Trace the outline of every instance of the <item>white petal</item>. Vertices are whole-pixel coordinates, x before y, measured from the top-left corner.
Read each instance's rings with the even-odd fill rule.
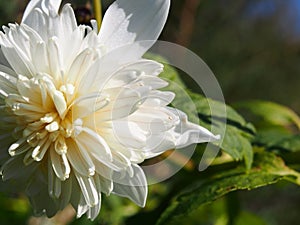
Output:
[[[40,9],[48,15],[49,15],[49,9],[50,9],[57,13],[59,8],[61,4],[61,0],[31,0],[27,6],[24,12],[22,20],[22,23],[24,23],[30,26],[32,21],[34,21],[32,18],[34,11],[36,8]]]
[[[56,38],[50,38],[48,42],[48,49],[47,47],[48,53],[49,66],[51,74],[51,76],[55,79],[53,80],[59,81],[62,70],[62,65],[61,52],[58,45],[58,39]]]
[[[168,109],[178,114],[178,118],[179,117],[181,122],[175,128],[173,132],[174,135],[176,139],[176,148],[183,148],[194,143],[199,143],[216,141],[221,138],[220,137],[219,135],[215,135],[213,134],[205,128],[195,124],[188,121],[187,116],[186,114],[179,110],[171,108]]]
[[[112,182],[111,178],[107,179],[101,176],[97,176],[96,174],[95,179],[95,183],[97,187],[98,192],[102,192],[106,194],[106,195],[110,195],[111,191],[112,193],[113,187],[113,180]]]
[[[70,172],[71,169],[65,154],[59,155],[56,153],[54,147],[52,146],[49,150],[53,169],[57,177],[58,177],[63,181],[69,178]]]
[[[1,37],[0,40],[1,48],[4,55],[7,61],[8,61],[10,65],[17,74],[21,74],[28,77],[32,77],[33,73],[34,75],[33,70],[31,62],[28,60],[24,53],[21,49],[17,49],[17,48],[6,45],[3,43],[3,39],[5,39],[4,34],[0,32]]]
[[[144,147],[145,145],[147,133],[143,130],[135,123],[129,120],[116,120],[112,122],[112,128],[110,129],[106,129],[102,132],[105,132],[105,136],[109,142],[110,144],[119,143],[119,145],[127,146],[125,147],[128,148],[134,148],[138,149]]]
[[[107,94],[104,94],[100,92],[96,92],[98,93],[93,93],[86,95],[80,97],[76,99],[73,103],[74,104],[73,111],[73,116],[76,118],[83,118],[99,110],[109,104],[109,99]]]
[[[118,0],[109,7],[104,16],[102,25],[99,34],[100,39],[107,48],[108,51],[121,46],[133,43],[135,41],[142,41],[147,40],[156,41],[162,30],[167,18],[170,5],[170,0]],[[138,58],[145,52],[137,51]],[[143,49],[145,51],[151,46],[147,46]]]
[[[141,78],[137,80],[130,85],[137,85],[150,86],[153,90],[162,88],[168,86],[168,82],[165,81],[158,77],[156,77],[152,75],[144,75],[140,77]]]
[[[157,107],[166,106],[170,104],[173,100],[175,98],[175,94],[172,92],[164,91],[152,90],[145,102],[143,104],[144,107]]]
[[[107,74],[105,74],[105,68],[107,68],[110,66],[109,65],[103,66],[102,65],[102,61],[100,60],[101,61],[97,60],[93,65],[92,64],[86,73],[82,78],[78,86],[78,92],[79,96],[85,95],[90,93],[93,92],[100,91],[108,78]],[[96,91],[95,89],[92,89],[96,87]],[[111,64],[112,67],[114,65],[112,64]],[[98,79],[98,82],[95,81]]]
[[[42,160],[47,151],[49,147],[52,143],[51,140],[45,138],[41,140],[40,140],[36,147],[33,149],[32,153],[32,157],[35,161],[39,161],[38,162]]]
[[[49,195],[53,198],[59,199],[58,198],[60,197],[61,193],[61,184],[62,184],[60,180],[56,176],[52,168],[52,164],[50,159],[48,157],[48,189]]]
[[[123,118],[128,116],[137,110],[142,103],[147,97],[150,92],[150,88],[146,86],[139,86],[141,87],[129,88],[126,87],[122,88],[117,88],[107,89],[102,92],[109,96],[109,104],[97,111],[97,115],[96,122],[103,121],[113,120]]]
[[[33,172],[36,169],[37,165],[23,166],[23,157],[25,157],[21,155],[10,159],[1,167],[1,173],[3,181],[11,179],[21,179],[24,177],[29,177]]]
[[[63,31],[67,34],[68,34],[72,32],[77,28],[77,24],[74,12],[70,4],[65,4],[67,5],[64,5],[62,10],[60,14],[60,18],[62,26],[64,26],[65,30]]]
[[[1,67],[5,67],[0,65],[0,96],[1,95],[5,97],[6,97],[10,94],[17,94],[16,83],[16,79],[14,75],[11,75],[7,73],[1,71],[2,68]]]
[[[176,146],[175,141],[176,143],[176,140],[174,136],[171,132],[163,132],[165,133],[151,135],[148,139],[147,142],[146,148],[145,148],[142,150],[144,154],[145,158],[151,158],[161,154],[166,151],[174,149]]]
[[[31,13],[30,17],[26,20],[26,24],[31,28],[39,33],[40,37],[45,41],[47,41],[49,37],[48,26],[48,19],[46,14],[39,8],[35,8]],[[24,25],[23,23],[22,25]]]
[[[84,176],[90,176],[94,175],[95,171],[95,167],[89,155],[86,151],[79,148],[78,147],[73,141],[67,141],[68,151],[67,156],[73,168],[79,173]]]
[[[93,150],[92,149],[97,148],[99,152],[97,153],[100,153],[100,149],[103,151],[102,154],[104,153],[105,156],[110,158],[111,161],[112,159],[111,150],[106,142],[99,134],[92,130],[86,127],[83,127],[82,130],[82,135],[85,134],[87,135],[81,140],[85,140],[83,141],[88,142],[90,143],[86,143],[85,142],[86,146],[90,147],[94,146],[95,147],[90,150],[93,152]]]
[[[163,70],[163,65],[154,61],[150,60],[145,60],[143,59],[123,66],[116,72],[112,75],[110,80],[107,83],[104,88],[106,89],[108,88],[121,87],[130,83],[136,80],[141,76],[146,75],[150,75],[151,77],[156,76]]]
[[[95,183],[93,178],[91,177],[84,177],[80,175],[75,172],[75,175],[79,184],[80,187],[85,200],[85,201],[89,207],[92,207],[98,204],[99,202],[99,198]]]
[[[93,160],[96,168],[97,170],[97,161],[108,167],[113,170],[118,171],[123,170],[127,165],[118,161],[113,161],[113,157],[111,153],[111,151],[105,140],[95,132],[87,128],[83,128],[83,132],[80,133],[75,139],[76,143],[81,150],[89,153]]]
[[[137,78],[146,72],[150,74],[157,75],[162,71],[162,65],[153,61],[149,60],[137,60],[131,55],[136,50],[134,50],[136,46],[132,45],[133,46],[125,46],[117,49],[103,56],[99,59],[95,60],[88,70],[83,76],[78,86],[78,92],[79,96],[93,92],[101,91],[105,86],[107,90],[109,87],[108,83],[112,80],[111,86],[115,87],[117,83],[113,81],[114,77],[121,76],[120,79],[126,79],[122,82],[131,81]],[[128,73],[127,76],[123,74]],[[114,79],[117,80],[118,78]],[[119,85],[116,86],[120,87]]]
[[[1,49],[0,47],[0,65],[5,65],[3,66],[9,67],[10,66],[8,62]]]
[[[101,194],[99,194],[98,197],[98,204],[97,204],[94,206],[89,208],[88,212],[87,213],[87,217],[92,220],[92,221],[96,219],[96,218],[99,214],[101,207]]]
[[[80,199],[77,205],[77,218],[79,218],[88,211],[89,207],[87,204],[85,199],[83,195],[81,193],[80,195]]]
[[[62,92],[55,90],[54,89],[53,97],[52,95],[53,101],[58,112],[61,118],[64,118],[65,113],[67,109],[67,104],[65,100],[65,98]]]
[[[176,114],[175,114],[166,108],[164,107],[147,107],[141,106],[141,107],[128,117],[128,121],[136,123],[139,127],[150,135],[154,134],[158,134],[165,131],[169,130],[177,124],[179,123],[179,120]]]
[[[92,50],[91,49],[87,49],[83,51],[75,58],[75,59],[72,64],[68,73],[67,82],[73,84],[75,85],[73,86],[77,86],[82,77],[90,66],[93,61],[92,58],[93,60],[94,55]]]
[[[35,44],[32,52],[32,56],[33,64],[35,67],[36,71],[39,71],[39,73],[45,73],[49,74],[51,73],[50,70],[48,56],[47,47],[45,43],[46,42],[40,42]]]
[[[144,173],[142,169],[137,165],[132,165],[133,172],[133,176],[130,176],[129,169],[126,173],[124,177],[123,175],[119,173],[115,173],[113,177],[114,182],[114,186],[113,193],[123,197],[127,197],[138,205],[142,207],[144,207],[146,202],[147,194],[148,190],[146,178]]]
[[[60,208],[63,209],[69,204],[70,204],[71,201],[72,191],[75,191],[73,187],[72,182],[73,177],[70,177],[70,178],[63,182],[62,181],[62,186],[61,201]]]

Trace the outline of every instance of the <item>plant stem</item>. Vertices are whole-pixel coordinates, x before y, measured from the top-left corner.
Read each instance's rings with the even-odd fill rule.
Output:
[[[99,31],[102,23],[102,9],[101,0],[93,0],[93,6],[95,18],[97,21]]]
[[[227,225],[234,225],[235,223],[235,221],[240,212],[240,203],[238,197],[238,193],[236,192],[232,192],[228,194],[227,193],[226,199],[225,197],[226,201],[227,209],[228,221]]]

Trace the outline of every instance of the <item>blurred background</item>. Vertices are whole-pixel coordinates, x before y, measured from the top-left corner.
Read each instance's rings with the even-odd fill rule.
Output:
[[[259,99],[274,101],[288,106],[300,113],[300,0],[173,0],[168,21],[160,39],[180,44],[190,49],[203,59],[215,74],[222,88],[226,101],[229,105],[242,100]],[[278,184],[280,185],[264,188],[250,192],[239,192],[240,197],[243,201],[239,207],[246,208],[252,212],[259,215],[267,222],[262,224],[259,220],[251,224],[261,224],[281,225],[298,224],[299,220],[298,213],[300,209],[300,190],[291,185]],[[0,224],[25,224],[31,213],[27,200],[21,196],[17,200],[0,195]],[[25,7],[28,1],[20,0],[0,0],[0,24],[5,25],[10,22],[20,21]],[[94,16],[88,10],[83,12],[81,7],[90,8],[86,0],[70,1],[74,8],[81,9],[76,11],[82,21],[92,18]],[[223,199],[206,208],[207,215],[214,215],[209,207],[221,207]],[[82,222],[76,222],[73,224],[110,224],[97,222],[91,223],[83,219]],[[103,11],[114,1],[108,0],[103,0]],[[187,81],[187,85],[195,91],[198,87]],[[158,188],[155,193],[164,192]],[[200,224],[214,224],[210,222],[204,222]]]

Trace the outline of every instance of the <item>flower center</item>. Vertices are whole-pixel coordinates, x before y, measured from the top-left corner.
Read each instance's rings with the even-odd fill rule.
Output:
[[[53,149],[60,155],[65,155],[67,151],[66,139],[75,137],[82,131],[82,120],[80,119],[74,120],[72,112],[72,102],[74,101],[75,91],[75,87],[71,84],[67,84],[61,85],[58,90],[50,78],[46,76],[39,76],[41,77],[29,79],[21,76],[17,82],[18,94],[12,94],[7,97],[6,102],[8,109],[16,118],[17,123],[19,127],[16,129],[22,131],[20,139],[21,141],[15,143],[10,147],[9,152],[12,155],[19,154],[29,150],[32,159],[36,161],[41,161],[48,149]]]

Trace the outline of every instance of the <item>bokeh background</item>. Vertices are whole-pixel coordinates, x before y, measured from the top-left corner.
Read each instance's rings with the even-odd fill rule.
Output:
[[[192,50],[203,59],[215,74],[222,88],[226,102],[230,105],[240,101],[255,99],[260,99],[274,101],[288,106],[300,114],[300,2],[296,0],[173,0],[169,18],[161,38],[163,40],[178,43]],[[250,224],[290,225],[299,223],[300,201],[300,190],[294,186],[281,183],[280,184],[248,192],[239,192],[238,197],[243,201],[235,208],[246,209],[250,212],[261,217],[262,219],[253,220],[249,217]],[[27,200],[22,195],[12,196],[0,194],[0,224],[26,224],[29,220],[32,211]],[[27,1],[21,0],[0,0],[0,24],[5,25],[11,22],[20,21]],[[215,217],[225,200],[221,199],[212,205],[205,208],[195,216],[197,222],[189,224],[217,224],[198,216],[202,215],[206,217]],[[86,0],[69,1],[75,8],[90,7]],[[119,209],[118,213],[132,214],[137,210],[125,200],[128,207]],[[84,218],[71,224],[108,224],[108,220],[89,222]],[[110,209],[116,211],[120,204],[119,200],[114,200],[101,214]],[[154,193],[158,195],[165,191],[166,185],[152,187]],[[187,85],[196,92],[199,87],[195,86],[193,82],[186,81]],[[87,11],[83,17],[80,10],[81,19],[88,19],[94,16]],[[103,0],[103,7],[104,12],[112,0]],[[150,197],[150,204],[156,200],[155,196]],[[240,224],[249,224],[242,220]]]

